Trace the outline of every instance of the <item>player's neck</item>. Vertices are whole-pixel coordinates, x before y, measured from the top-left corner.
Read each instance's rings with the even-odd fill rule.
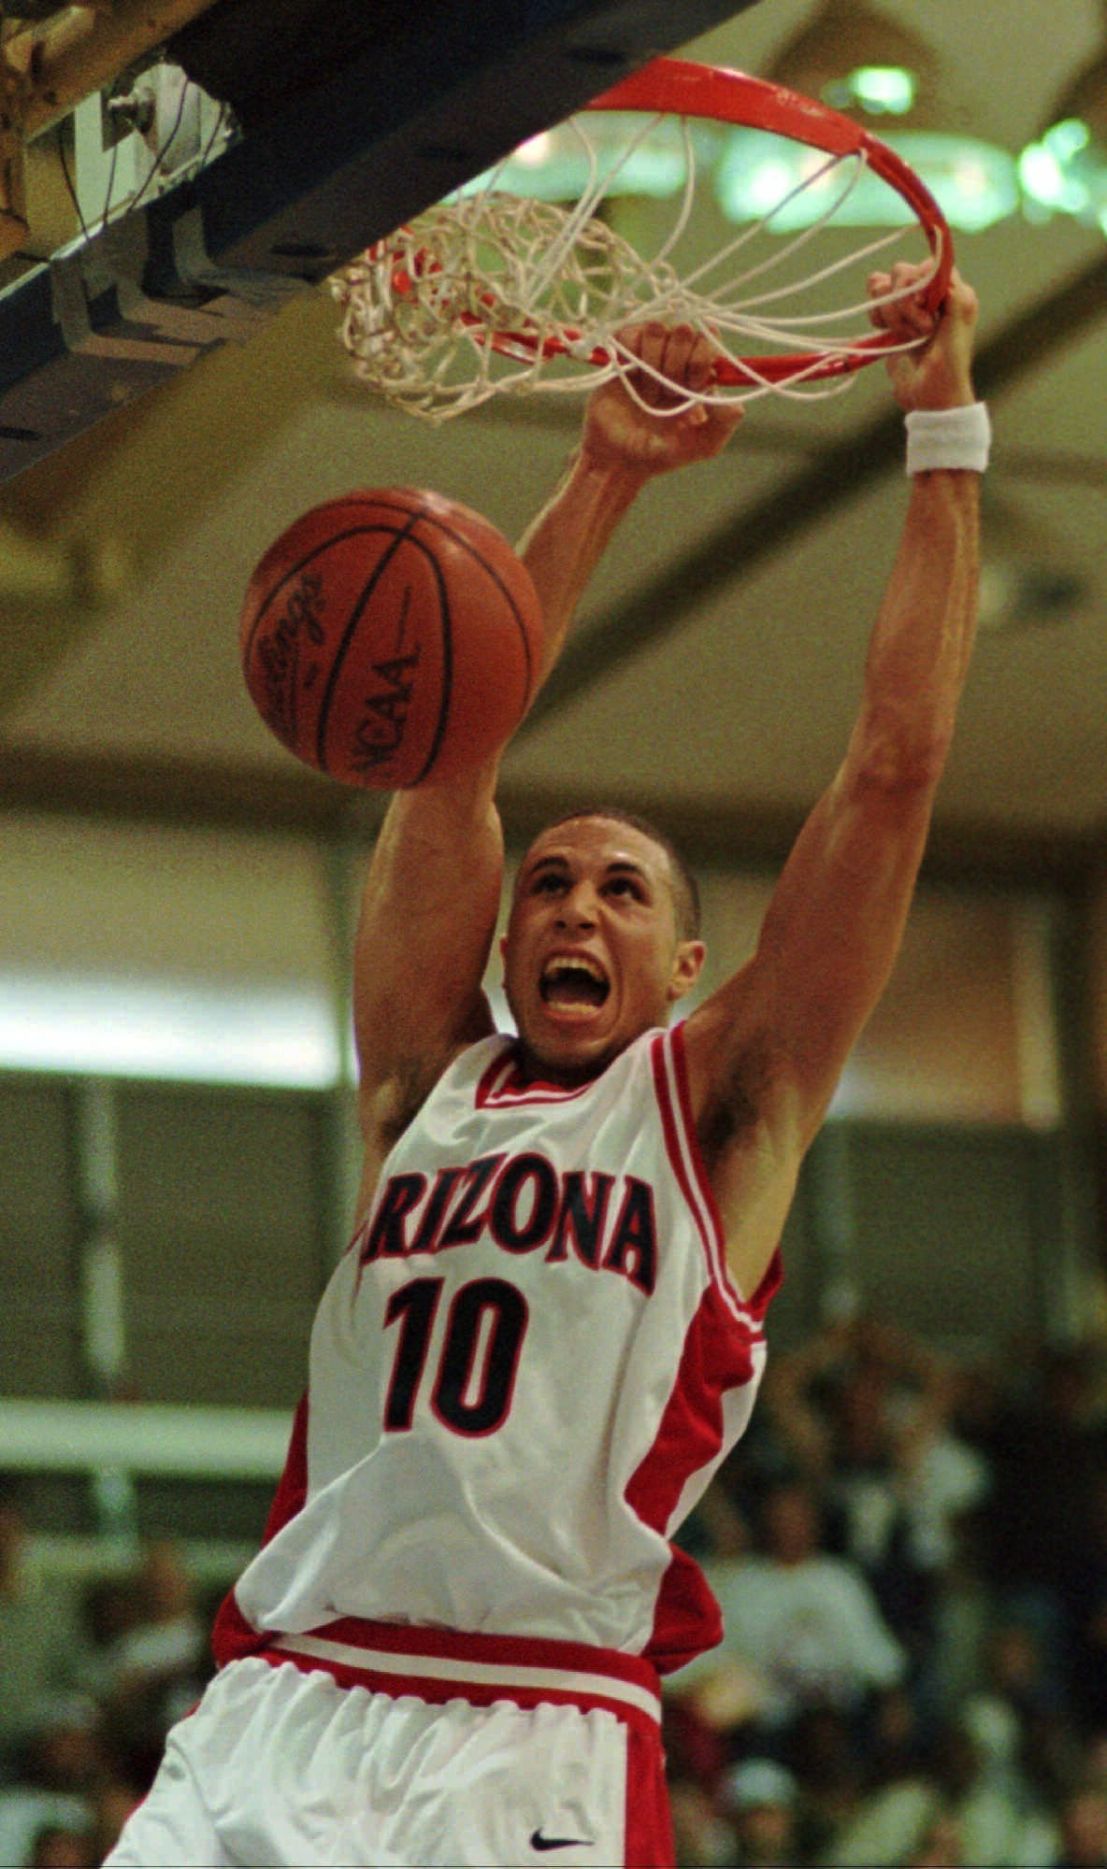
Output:
[[[575,1089],[593,1081],[602,1075],[617,1054],[604,1054],[597,1058],[578,1064],[546,1059],[533,1052],[523,1038],[519,1036],[514,1044],[518,1076],[522,1084],[529,1085],[545,1083],[564,1089]]]

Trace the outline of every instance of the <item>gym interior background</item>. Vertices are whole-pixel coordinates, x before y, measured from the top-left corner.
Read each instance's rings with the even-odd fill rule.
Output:
[[[350,377],[325,285],[304,285],[244,343],[223,346],[37,459],[0,489],[0,641],[8,662],[0,709],[0,1467],[21,1475],[30,1519],[52,1563],[78,1568],[154,1535],[180,1537],[203,1575],[227,1574],[256,1541],[302,1379],[312,1307],[349,1227],[356,1166],[347,970],[359,879],[381,806],[296,768],[254,717],[236,669],[236,610],[251,566],[279,527],[313,503],[353,485],[424,484],[470,502],[517,536],[572,448],[579,409],[500,402],[436,431],[373,403]],[[770,1321],[773,1348],[794,1348],[829,1318],[867,1310],[954,1354],[1016,1356],[1027,1343],[1104,1340],[1107,1231],[1107,610],[1102,543],[1107,76],[1101,9],[1090,0],[1054,0],[1048,36],[1028,9],[980,9],[938,0],[921,9],[766,0],[667,50],[803,84],[816,28],[846,19],[857,34],[909,26],[927,97],[923,123],[988,145],[1012,191],[990,221],[955,231],[959,261],[983,300],[979,388],[991,401],[998,445],[987,489],[982,640],[904,954],[808,1163],[785,1240],[786,1284]],[[807,407],[758,402],[725,458],[647,494],[626,523],[586,599],[576,651],[505,766],[504,810],[513,853],[552,809],[604,797],[651,814],[682,840],[703,875],[713,979],[751,946],[776,868],[841,751],[904,497],[900,454],[886,446],[887,391],[874,369],[840,399]],[[1055,123],[1091,124],[1083,181],[1042,182]],[[82,185],[110,188],[111,140],[102,141]],[[723,209],[705,196],[705,239],[718,237]],[[4,291],[19,285],[31,260],[5,260]]]

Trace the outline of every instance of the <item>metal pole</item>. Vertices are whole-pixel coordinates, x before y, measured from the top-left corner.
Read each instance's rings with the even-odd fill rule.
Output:
[[[83,1362],[97,1397],[112,1397],[125,1371],[126,1347],[123,1258],[116,1231],[118,1201],[115,1087],[106,1079],[90,1078],[79,1081],[76,1094],[76,1176],[82,1225],[79,1268]],[[121,1463],[107,1461],[91,1469],[89,1477],[99,1532],[129,1544],[136,1533],[136,1498],[132,1473]]]

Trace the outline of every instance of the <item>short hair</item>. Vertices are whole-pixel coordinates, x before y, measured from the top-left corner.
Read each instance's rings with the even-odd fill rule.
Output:
[[[664,851],[668,859],[678,936],[682,940],[699,938],[701,926],[701,902],[697,881],[686,859],[674,841],[650,820],[623,807],[601,804],[574,810],[543,827],[542,835],[568,824],[589,819],[605,819],[624,825],[640,833]]]

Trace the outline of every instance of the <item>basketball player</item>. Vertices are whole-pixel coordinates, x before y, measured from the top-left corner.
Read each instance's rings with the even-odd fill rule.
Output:
[[[497,1035],[481,988],[502,888],[502,837],[493,799],[497,766],[394,798],[371,863],[354,963],[365,1165],[358,1227],[315,1321],[308,1387],[263,1546],[219,1614],[218,1673],[197,1711],[173,1732],[159,1778],[110,1859],[113,1864],[661,1865],[673,1861],[659,1737],[658,1676],[719,1640],[718,1611],[696,1566],[668,1542],[748,1420],[764,1360],[763,1315],[777,1280],[776,1248],[803,1157],[897,952],[973,637],[978,482],[988,431],[969,378],[975,295],[957,279],[938,321],[909,300],[873,308],[874,321],[921,341],[888,366],[908,423],[912,487],[903,537],[869,650],[860,712],[841,767],[802,831],[772,899],[756,954],[682,1024],[667,1023],[703,965],[692,880],[662,837],[607,810],[576,815],[543,831],[522,861],[501,952],[518,1039]],[[522,547],[544,606],[551,667],[582,588],[621,516],[650,478],[718,453],[735,425],[734,413],[653,414],[612,382],[592,395],[578,454]],[[633,336],[640,357],[698,385],[710,367],[709,347],[686,329],[648,325]]]

